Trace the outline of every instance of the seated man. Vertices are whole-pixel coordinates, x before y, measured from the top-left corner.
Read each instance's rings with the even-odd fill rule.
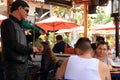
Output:
[[[91,46],[93,50],[93,54],[92,54],[94,57],[95,51],[99,42],[104,41],[105,41],[105,38],[101,36],[97,36],[96,38],[96,42],[91,44]]]
[[[76,54],[78,55],[73,55],[68,58],[70,59],[67,59],[63,62],[61,66],[57,71],[56,76],[56,80],[58,80],[64,77],[65,79],[66,80],[111,80],[110,72],[107,65],[103,62],[97,59],[92,57],[91,53],[92,51],[90,40],[87,38],[80,38],[77,42],[75,46]]]
[[[64,40],[63,42],[63,38],[62,35],[57,35],[56,38],[56,43],[53,48],[53,52],[56,53],[60,53],[60,52],[64,53],[65,44],[67,44],[67,47],[70,48],[72,46],[68,45]]]
[[[96,50],[97,44],[102,41],[105,41],[104,37],[100,36],[97,36],[96,38],[96,42],[91,44],[93,50]]]

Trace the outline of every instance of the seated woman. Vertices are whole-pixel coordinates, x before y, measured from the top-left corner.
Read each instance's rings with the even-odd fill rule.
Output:
[[[100,41],[96,48],[94,57],[95,57],[109,65],[110,63],[111,65],[111,60],[108,56],[107,54],[108,50],[109,47],[107,42],[102,41],[101,43]]]
[[[40,80],[47,80],[48,75],[49,71],[54,69],[55,67],[56,61],[56,57],[52,51],[52,50],[49,44],[45,42],[41,42],[39,48],[40,54],[42,55],[41,64],[40,72],[39,77],[40,75]]]

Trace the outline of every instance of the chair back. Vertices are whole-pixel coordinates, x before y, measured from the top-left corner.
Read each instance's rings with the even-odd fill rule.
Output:
[[[64,49],[64,53],[67,54],[75,54],[75,48],[69,48],[68,49],[67,44],[65,44]]]

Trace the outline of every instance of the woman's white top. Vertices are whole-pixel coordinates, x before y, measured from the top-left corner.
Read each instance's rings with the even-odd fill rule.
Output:
[[[99,60],[95,58],[82,58],[76,55],[72,56],[70,56],[67,64],[64,78],[70,80],[101,80],[99,73],[98,67],[99,63]]]

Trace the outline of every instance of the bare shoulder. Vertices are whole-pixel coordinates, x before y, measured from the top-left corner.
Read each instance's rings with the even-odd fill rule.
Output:
[[[108,68],[107,64],[101,61],[99,61],[99,65],[101,69],[108,69]]]
[[[111,80],[110,70],[109,69],[106,63],[105,63],[101,61],[99,61],[99,72],[102,79],[103,80]]]
[[[109,74],[109,72],[110,72],[107,64],[101,61],[99,63],[99,68],[101,72],[105,72]]]
[[[67,64],[68,60],[69,59],[65,59],[63,62],[63,64]]]
[[[64,60],[61,66],[60,65],[60,69],[59,67],[56,74],[56,80],[57,80],[64,77],[65,72],[68,60],[67,58],[66,60]]]
[[[68,62],[68,59],[65,59],[61,65],[60,68],[62,70],[65,72],[66,67]]]

